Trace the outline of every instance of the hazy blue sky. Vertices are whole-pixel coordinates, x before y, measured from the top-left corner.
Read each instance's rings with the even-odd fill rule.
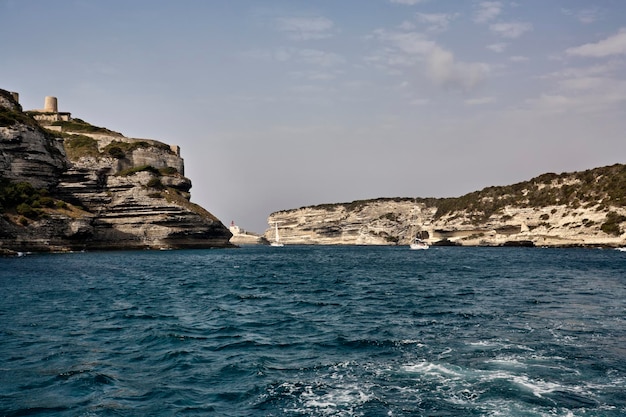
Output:
[[[309,205],[383,197],[455,197],[487,186],[511,184],[545,173],[583,170],[626,161],[626,0],[535,0],[499,1],[423,0],[54,0],[0,0],[0,88],[19,92],[23,109],[43,108],[44,95],[58,96],[60,111],[133,137],[150,138],[181,146],[188,177],[193,181],[192,198],[227,224],[234,219],[241,227],[262,233],[270,212]]]

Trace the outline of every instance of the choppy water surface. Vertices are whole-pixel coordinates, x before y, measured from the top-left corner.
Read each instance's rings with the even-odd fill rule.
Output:
[[[82,416],[189,415],[230,416],[626,416],[626,253],[611,250],[488,248],[433,248],[423,252],[400,247],[253,247],[229,250],[91,253],[28,256],[0,261],[0,416],[27,415]]]

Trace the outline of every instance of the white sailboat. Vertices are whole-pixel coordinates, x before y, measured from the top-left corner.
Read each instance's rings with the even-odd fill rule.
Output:
[[[277,247],[281,247],[285,246],[280,242],[280,238],[278,228],[278,222],[275,222],[275,240],[269,244],[272,246]]]
[[[416,219],[413,219],[412,224],[411,231],[411,235],[410,235],[412,239],[408,247],[412,250],[420,250],[429,249],[429,245],[425,241],[421,239],[416,236],[417,232],[416,233],[415,227]]]

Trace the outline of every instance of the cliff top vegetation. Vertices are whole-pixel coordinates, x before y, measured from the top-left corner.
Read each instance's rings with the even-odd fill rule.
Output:
[[[476,221],[482,221],[508,206],[536,208],[549,206],[564,205],[574,208],[594,208],[599,211],[607,210],[608,206],[619,207],[626,207],[626,165],[615,164],[613,165],[576,172],[556,174],[546,173],[526,181],[504,186],[492,186],[457,197],[447,198],[408,198],[404,197],[369,199],[343,203],[314,205],[300,208],[308,208],[334,211],[341,207],[348,211],[359,211],[369,204],[380,202],[414,202],[437,208],[436,219],[461,211],[473,214]]]

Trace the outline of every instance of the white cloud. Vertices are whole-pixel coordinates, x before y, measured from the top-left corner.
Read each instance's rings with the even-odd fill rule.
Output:
[[[399,29],[404,30],[411,31],[409,30],[414,30],[416,26],[414,23],[407,21],[403,21],[398,27]]]
[[[575,11],[568,9],[562,9],[563,13],[570,16],[574,16],[580,22],[584,24],[590,24],[595,22],[599,20],[603,13],[599,8],[595,7],[595,8],[586,9]]]
[[[339,65],[344,63],[345,59],[341,56],[337,54],[319,50],[309,49],[300,49],[295,52],[298,59],[302,62],[319,66],[324,67],[330,67]]]
[[[491,50],[497,53],[501,53],[505,51],[508,45],[507,43],[502,42],[500,43],[492,44],[487,46],[487,49]]]
[[[479,3],[478,7],[479,7],[474,16],[474,22],[479,23],[486,23],[496,18],[501,13],[502,9],[502,3],[498,1],[486,1]]]
[[[334,36],[332,32],[335,24],[330,20],[324,17],[318,16],[320,17],[283,17],[275,19],[276,29],[282,32],[287,33],[290,38],[296,40],[307,40],[322,39]]]
[[[508,59],[512,62],[528,62],[529,60],[529,58],[525,56],[512,56]]]
[[[390,32],[383,30],[377,30],[373,35],[378,39],[388,45],[383,56],[379,55],[371,58],[369,62],[383,63],[389,67],[405,67],[422,66],[428,76],[435,84],[447,88],[466,90],[472,89],[488,75],[490,68],[487,64],[478,62],[472,63],[457,61],[452,52],[445,49],[421,34],[413,32],[408,33]]]
[[[583,77],[579,78],[572,78],[561,81],[559,85],[565,90],[572,91],[585,91],[596,90],[607,87],[606,86],[613,81],[606,78],[598,77]]]
[[[324,68],[336,67],[345,63],[345,58],[340,55],[333,53],[315,49],[283,48],[277,48],[273,50],[256,50],[247,52],[243,54],[244,57],[255,60],[267,61],[286,62],[290,61],[312,65]]]
[[[553,91],[543,94],[537,99],[528,101],[529,104],[541,111],[553,113],[575,112],[580,113],[603,112],[616,111],[621,113],[626,99],[626,82],[623,78],[624,70],[624,63],[620,61],[614,61],[602,65],[574,68],[566,68],[546,75],[540,78],[549,81],[548,85],[552,87]]]
[[[428,39],[422,34],[415,32],[402,33],[396,32],[389,32],[383,29],[379,29],[374,32],[374,37],[393,46],[397,49],[407,54],[414,55],[422,55],[433,49],[436,45],[436,43]]]
[[[603,76],[609,76],[617,72],[621,72],[624,70],[618,62],[609,62],[609,63],[584,67],[575,67],[565,68],[559,71],[553,72],[541,77],[543,79],[555,79],[578,78],[594,77],[602,75]]]
[[[527,100],[527,103],[536,108],[542,111],[553,113],[564,113],[581,104],[580,100],[578,99],[562,95],[557,95],[543,94],[537,99],[533,99]]]
[[[485,78],[489,71],[488,65],[483,63],[468,63],[456,61],[453,54],[449,51],[437,46],[429,54],[427,58],[430,76],[439,85],[448,88],[468,90],[474,87]]]
[[[467,105],[482,105],[492,103],[496,101],[494,97],[482,97],[480,98],[476,98],[464,100]]]
[[[532,24],[528,23],[520,22],[510,22],[508,23],[495,23],[490,25],[490,30],[495,33],[505,38],[511,38],[513,39],[518,38],[527,31],[531,31],[533,28]]]
[[[290,74],[293,78],[298,79],[303,79],[311,81],[328,81],[336,79],[340,72],[317,71],[311,70],[313,71],[299,71],[291,72]]]
[[[423,106],[429,104],[430,100],[429,99],[421,98],[415,98],[417,99],[412,99],[409,104],[415,106]]]
[[[564,113],[568,112],[579,113],[590,113],[607,112],[613,110],[620,109],[626,102],[626,82],[617,80],[605,80],[582,79],[578,80],[569,80],[560,84],[562,91],[554,94],[542,94],[539,99],[528,100],[526,103],[541,111],[551,113]]]
[[[626,28],[622,28],[618,33],[596,43],[588,43],[580,46],[567,49],[566,54],[575,56],[600,58],[615,55],[626,55]]]
[[[414,5],[428,1],[429,0],[390,0],[390,3],[400,4],[407,5]]]
[[[443,31],[447,30],[450,23],[457,15],[455,14],[435,14],[417,13],[416,17],[418,22],[423,23],[430,25],[427,29],[430,31]]]

